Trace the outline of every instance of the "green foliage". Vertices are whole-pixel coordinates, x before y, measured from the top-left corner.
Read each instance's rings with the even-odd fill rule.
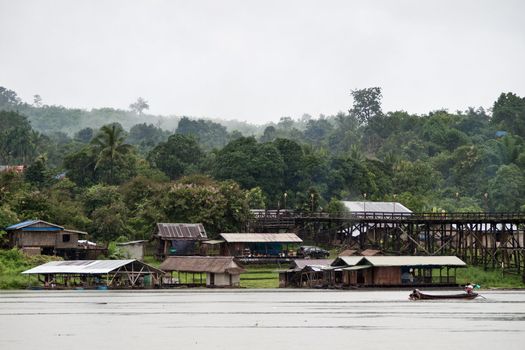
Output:
[[[169,137],[168,141],[158,144],[148,155],[148,159],[152,166],[156,167],[161,170],[172,179],[177,179],[184,175],[188,175],[197,172],[199,168],[199,165],[204,155],[199,146],[196,140],[192,137],[179,134],[176,134]]]
[[[465,285],[468,283],[475,283],[481,286],[482,289],[489,288],[521,288],[525,287],[521,275],[517,274],[506,274],[502,271],[497,269],[493,270],[485,270],[479,267],[470,266],[466,268],[457,269],[456,276],[457,283],[461,285]]]
[[[14,112],[0,111],[0,164],[12,164],[25,163],[31,160],[36,155],[36,146],[39,137],[38,133],[34,133],[29,122],[26,117]]]
[[[381,103],[382,95],[380,87],[372,87],[368,88],[352,90],[351,94],[354,100],[352,109],[348,112],[357,119],[361,124],[365,124],[369,123],[373,119],[382,116]]]
[[[220,124],[205,120],[192,120],[184,116],[179,122],[176,132],[178,134],[195,137],[203,147],[205,149],[209,150],[215,148],[222,148],[228,141],[229,137],[226,128]]]
[[[522,137],[525,137],[525,98],[520,97],[512,93],[502,93],[494,104],[493,111],[492,123],[500,127],[504,130],[514,133]]]
[[[502,165],[498,170],[495,177],[489,182],[489,194],[490,192],[489,202],[492,209],[496,211],[519,211],[521,206],[525,203],[524,197],[525,193],[525,176],[522,170],[517,166],[513,164],[509,165]]]
[[[255,187],[246,192],[246,202],[250,209],[262,209],[266,208],[266,200],[267,200],[261,188],[259,187]]]
[[[329,213],[337,216],[338,215],[344,214],[348,212],[348,210],[344,204],[339,200],[336,198],[331,198],[331,199],[326,208],[325,211]]]
[[[29,283],[33,283],[36,282],[34,277],[28,277],[21,274],[21,272],[51,261],[61,260],[60,258],[49,256],[39,255],[30,257],[25,255],[18,249],[14,248],[9,250],[0,250],[0,289],[22,289],[27,287]]]
[[[167,218],[170,222],[185,222],[202,223],[212,235],[222,232],[239,232],[243,224],[250,214],[249,209],[246,203],[246,193],[236,184],[230,181],[220,182],[209,181],[208,183],[187,183],[184,179],[179,182],[172,185],[167,194],[164,210]]]
[[[106,125],[101,128],[99,132],[91,142],[96,156],[95,170],[99,172],[103,181],[109,184],[114,184],[119,183],[133,175],[133,169],[129,165],[134,165],[134,158],[129,156],[133,149],[131,145],[124,143],[126,136],[124,131],[120,124],[115,123],[110,125]],[[123,174],[127,170],[131,174]]]
[[[283,193],[282,179],[284,170],[284,164],[282,158],[278,149],[271,143],[258,144],[254,137],[249,138],[240,138],[229,143],[222,150],[218,152],[213,173],[216,178],[222,180],[230,179],[235,181],[240,184],[242,188],[249,189],[257,186],[261,187],[270,200],[276,202],[278,197]]]

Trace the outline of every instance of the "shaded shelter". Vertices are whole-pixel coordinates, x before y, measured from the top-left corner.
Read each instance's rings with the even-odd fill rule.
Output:
[[[186,284],[195,285],[204,285],[202,275],[205,274],[205,284],[208,287],[236,287],[240,286],[240,274],[245,272],[244,268],[235,261],[233,257],[229,256],[215,256],[211,257],[197,256],[170,256],[160,265],[160,269],[171,273],[171,281],[177,281],[180,285],[181,277],[181,273],[185,274],[185,278]],[[174,279],[173,272],[177,272],[177,280]],[[191,283],[189,283],[188,273],[192,276]],[[195,278],[196,274],[198,278],[197,283]]]
[[[293,248],[303,241],[296,234],[290,233],[221,233],[220,235],[225,242],[220,252],[225,255],[240,257],[286,257],[292,255]]]
[[[46,263],[25,271],[21,274],[32,275],[38,275],[38,280],[43,283],[45,288],[148,288],[159,287],[161,282],[161,277],[165,272],[135,259],[127,260],[85,260],[55,261]]]

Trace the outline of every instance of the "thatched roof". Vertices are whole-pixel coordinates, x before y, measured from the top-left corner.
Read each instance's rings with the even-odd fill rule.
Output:
[[[188,256],[169,256],[160,266],[160,268],[165,271],[194,272],[226,273],[233,274],[238,274],[246,271],[238,264],[234,261],[234,257],[226,257],[222,256],[218,257]]]

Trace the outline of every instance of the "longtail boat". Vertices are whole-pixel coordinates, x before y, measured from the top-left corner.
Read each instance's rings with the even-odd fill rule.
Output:
[[[467,293],[467,292],[455,294],[427,294],[422,292],[415,288],[409,296],[409,300],[426,300],[459,299],[463,299],[470,300],[476,298],[480,294],[473,292]]]

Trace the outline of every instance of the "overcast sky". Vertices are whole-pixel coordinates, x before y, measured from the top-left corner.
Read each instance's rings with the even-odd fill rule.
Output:
[[[300,117],[303,113],[331,115],[352,105],[350,90],[358,88],[380,86],[383,90],[383,110],[388,111],[402,109],[412,113],[425,113],[436,109],[463,110],[470,106],[490,107],[500,93],[510,91],[525,97],[525,0],[471,1],[304,1],[217,1],[108,1],[0,0],[0,85],[16,91],[24,100],[31,102],[33,94],[41,94],[44,103],[84,108],[101,107],[127,108],[140,95],[150,102],[150,113],[245,120],[256,123],[279,120],[282,116]]]

